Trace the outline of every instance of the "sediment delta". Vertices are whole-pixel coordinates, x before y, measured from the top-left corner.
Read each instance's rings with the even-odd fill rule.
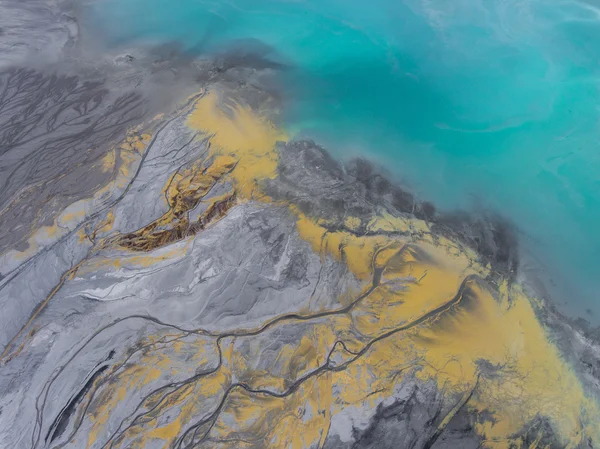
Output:
[[[600,343],[557,312],[521,275],[518,240],[510,224],[499,217],[441,213],[388,180],[367,160],[339,163],[315,142],[290,138],[280,120],[281,100],[265,83],[274,68],[246,58],[154,60],[155,73],[125,57],[95,82],[89,81],[89,65],[86,74],[56,75],[47,68],[6,69],[0,78],[0,125],[2,152],[0,279],[0,446],[15,448],[474,448],[592,448],[600,444]],[[148,97],[166,71],[178,77],[170,102],[161,108]]]

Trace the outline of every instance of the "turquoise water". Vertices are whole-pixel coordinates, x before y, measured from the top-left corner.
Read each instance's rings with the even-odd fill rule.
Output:
[[[600,135],[599,131],[600,7],[592,2],[559,1],[487,0],[241,0],[219,1],[187,0],[106,0],[89,4],[85,12],[86,20],[112,45],[177,41],[196,51],[212,51],[239,40],[256,39],[273,48],[269,56],[292,66],[282,76],[292,102],[286,110],[286,123],[295,134],[315,137],[341,157],[364,154],[378,161],[414,188],[421,196],[444,208],[487,208],[502,213],[518,225],[524,245],[532,250],[554,279],[558,300],[567,302],[575,315],[589,308],[600,318],[600,232]]]

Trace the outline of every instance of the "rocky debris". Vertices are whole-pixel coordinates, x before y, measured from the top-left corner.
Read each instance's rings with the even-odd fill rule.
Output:
[[[308,215],[328,220],[330,229],[349,229],[343,224],[347,216],[364,217],[360,226],[350,231],[363,235],[368,234],[367,226],[371,218],[384,211],[394,216],[412,217],[424,220],[430,225],[431,231],[463,242],[477,252],[486,263],[490,263],[496,271],[515,279],[518,268],[518,244],[514,228],[503,218],[493,214],[485,214],[479,217],[465,213],[439,214],[433,205],[425,201],[421,201],[413,195],[385,178],[372,163],[363,159],[356,159],[344,166],[329,155],[326,150],[311,141],[293,141],[279,146],[280,161],[277,178],[267,182],[267,191],[275,198],[292,202]]]

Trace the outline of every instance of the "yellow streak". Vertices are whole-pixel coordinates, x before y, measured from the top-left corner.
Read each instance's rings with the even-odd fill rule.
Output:
[[[485,440],[485,448],[523,447],[523,441],[513,436],[538,415],[549,419],[567,447],[573,447],[587,436],[600,441],[600,408],[594,400],[587,397],[574,371],[565,361],[536,316],[536,308],[543,306],[536,300],[527,297],[520,288],[505,281],[497,286],[482,280],[466,280],[468,276],[488,277],[491,268],[480,264],[476,253],[442,236],[433,236],[425,221],[386,214],[370,218],[347,217],[344,224],[352,232],[364,225],[368,232],[394,231],[399,237],[327,231],[322,221],[305,216],[292,204],[289,209],[297,216],[297,230],[319,255],[336,258],[367,286],[372,281],[375,269],[382,270],[381,284],[348,312],[298,325],[297,340],[279,348],[270,366],[258,365],[262,351],[272,343],[269,330],[255,336],[233,339],[222,351],[223,363],[219,370],[177,391],[153,412],[150,421],[131,427],[114,447],[144,447],[149,439],[160,439],[168,448],[196,416],[205,416],[235,379],[255,389],[265,388],[282,392],[296,380],[323,365],[330,351],[335,364],[348,364],[344,371],[323,372],[306,380],[295,392],[282,398],[234,389],[226,400],[209,436],[217,440],[211,447],[294,448],[322,447],[332,419],[348,407],[375,407],[389,396],[408,373],[424,381],[433,381],[444,394],[445,403],[455,405],[440,426],[444,427],[459,410],[456,400],[474,413],[485,410],[492,414],[493,420],[479,420],[474,428]],[[218,94],[211,92],[198,102],[187,124],[209,136],[212,155],[238,161],[231,173],[237,191],[247,199],[270,200],[260,192],[260,181],[276,176],[277,162],[276,142],[286,138],[273,124],[244,105],[234,104],[226,114],[220,107]],[[114,384],[112,396],[102,398],[107,407],[114,407],[131,385],[131,380],[143,375],[133,370]],[[195,170],[174,176],[172,186],[195,184]],[[355,354],[384,335],[359,357]],[[541,440],[540,434],[528,449],[535,449]],[[165,366],[156,361],[153,369],[164,370]],[[175,193],[166,188],[171,204]],[[457,297],[461,284],[465,291]],[[276,326],[291,326],[289,321]],[[343,341],[347,349],[335,342]]]
[[[231,114],[225,113],[219,106],[219,98],[217,93],[211,91],[197,102],[195,108],[188,118],[187,124],[192,128],[201,131],[210,137],[211,151],[215,155],[228,155],[237,159],[238,163],[232,173],[236,186],[236,192],[247,198],[258,198],[257,185],[262,180],[276,177],[278,155],[275,148],[277,141],[287,140],[286,135],[275,127],[269,120],[256,114],[247,106],[235,103],[231,108]]]

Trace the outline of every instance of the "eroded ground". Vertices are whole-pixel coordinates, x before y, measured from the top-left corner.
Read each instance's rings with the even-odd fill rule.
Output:
[[[0,236],[0,298],[3,334],[0,373],[0,446],[20,448],[497,448],[592,448],[600,445],[599,379],[600,347],[571,327],[519,283],[516,242],[504,223],[438,218],[432,205],[418,202],[360,161],[342,167],[312,142],[293,141],[277,125],[273,98],[251,85],[208,82],[174,111],[144,120],[126,119],[136,98],[125,97],[120,110],[93,111],[94,99],[74,99],[81,116],[65,116],[56,123],[90,124],[85,116],[93,113],[100,126],[117,112],[124,118],[114,122],[126,127],[126,139],[91,152],[85,177],[97,177],[73,202],[64,194],[43,220],[35,217],[22,175],[5,181],[2,224],[26,221],[30,226]],[[89,134],[108,142],[114,125],[107,125],[105,134]],[[3,141],[20,145],[25,137],[15,136]],[[74,83],[60,96],[77,95]],[[39,141],[54,142],[43,134]]]

